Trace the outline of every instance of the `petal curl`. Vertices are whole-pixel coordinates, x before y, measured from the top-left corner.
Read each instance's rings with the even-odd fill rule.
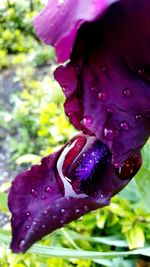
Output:
[[[9,194],[8,204],[12,215],[11,223],[12,227],[12,239],[11,248],[15,253],[24,252],[34,243],[39,240],[44,236],[61,227],[65,224],[78,218],[89,211],[94,210],[109,204],[111,197],[123,188],[131,179],[141,166],[141,159],[140,154],[129,160],[118,167],[114,167],[110,161],[111,155],[107,147],[98,140],[93,137],[82,135],[78,135],[72,139],[59,151],[49,156],[42,159],[41,165],[35,165],[29,170],[22,173],[16,177],[12,184]]]
[[[72,49],[78,30],[84,22],[88,21],[92,21],[101,16],[105,11],[112,3],[118,1],[116,0],[68,0],[61,1],[57,0],[50,0],[46,6],[34,20],[34,24],[38,37],[46,43],[54,46],[56,50],[57,56],[59,62],[63,62],[67,60],[70,56]]]
[[[60,84],[66,96],[65,110],[72,124],[78,129],[86,133],[94,135],[108,145],[113,155],[113,159],[114,163],[119,163],[123,161],[140,149],[146,142],[150,134],[150,15],[150,1],[146,0],[122,0],[109,7],[109,8],[102,18],[91,23],[87,23],[82,26],[78,33],[71,57],[70,62],[65,66],[60,66],[55,73],[55,78]]]

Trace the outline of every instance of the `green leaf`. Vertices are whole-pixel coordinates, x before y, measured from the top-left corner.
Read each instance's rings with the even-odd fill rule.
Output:
[[[116,235],[116,236],[100,237],[93,237],[89,236],[81,235],[73,231],[68,231],[67,229],[66,233],[67,231],[70,235],[72,239],[81,240],[92,241],[90,242],[100,243],[112,246],[121,247],[128,247],[128,243],[124,240],[123,241],[122,236]]]
[[[142,228],[137,224],[136,224],[132,225],[132,226],[128,232],[126,232],[126,236],[129,244],[129,248],[132,249],[138,248],[140,247],[144,247],[145,239],[144,233]]]
[[[114,266],[113,265],[113,264],[112,260],[101,259],[99,260],[93,260],[93,262],[97,263],[103,266],[110,267]]]
[[[143,165],[150,171],[150,142],[148,141],[146,145],[143,147],[142,152]]]
[[[140,195],[138,190],[137,185],[134,179],[131,180],[131,181],[119,194],[120,197],[128,200],[134,202],[138,202],[140,199]]]
[[[42,158],[38,156],[33,154],[25,154],[27,155],[20,156],[16,161],[17,164],[20,165],[24,163],[29,163],[36,164],[40,162],[41,159]]]
[[[140,170],[135,177],[136,182],[141,196],[141,198],[147,209],[147,211],[150,211],[150,144],[148,141],[147,143],[142,150],[142,154],[143,164]]]
[[[7,194],[3,192],[0,192],[0,210],[3,211],[7,211],[8,210],[7,203]]]
[[[77,259],[89,259],[93,260],[104,259],[112,259],[118,257],[122,257],[139,255],[143,255],[149,257],[150,257],[150,247],[147,247],[130,251],[112,252],[99,252],[80,250],[70,249],[59,247],[48,246],[44,246],[39,244],[36,244],[29,250],[27,254],[35,254],[40,257],[47,258],[54,257],[68,259],[72,258]],[[5,232],[0,230],[0,243],[9,246],[10,240],[11,238],[5,230]]]
[[[148,169],[143,165],[138,173],[135,177],[136,182],[141,196],[141,198],[143,202],[147,209],[147,211],[150,211],[150,173],[149,169]]]

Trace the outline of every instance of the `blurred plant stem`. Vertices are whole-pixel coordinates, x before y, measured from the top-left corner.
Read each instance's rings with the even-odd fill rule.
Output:
[[[11,5],[10,0],[7,0],[7,6],[10,7]]]
[[[29,0],[30,8],[31,13],[33,10],[34,12],[34,7],[33,0]]]

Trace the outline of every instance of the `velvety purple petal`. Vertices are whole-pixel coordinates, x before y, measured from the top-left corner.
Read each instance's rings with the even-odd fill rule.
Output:
[[[66,96],[65,110],[72,124],[78,129],[86,133],[94,135],[108,145],[113,155],[113,160],[115,163],[123,161],[142,147],[148,139],[150,132],[150,15],[150,0],[122,0],[109,7],[109,8],[102,18],[94,22],[84,24],[78,32],[76,40],[71,57],[71,61],[65,66],[60,66],[55,73],[55,78],[61,85]]]
[[[17,253],[26,251],[32,244],[39,240],[44,236],[61,227],[73,220],[88,212],[109,204],[111,197],[122,189],[131,179],[141,166],[141,159],[140,154],[136,155],[120,166],[114,167],[111,162],[111,154],[107,146],[93,137],[82,135],[78,135],[71,139],[60,151],[42,159],[41,165],[35,165],[29,170],[22,173],[15,178],[10,189],[8,202],[12,217],[11,221],[12,229],[12,238],[11,249]]]
[[[46,43],[54,46],[56,50],[57,56],[59,61],[62,62],[66,61],[70,56],[72,49],[78,30],[84,22],[88,21],[92,21],[101,16],[104,12],[112,3],[118,1],[116,0],[68,0],[61,1],[57,0],[49,0],[47,5],[34,20],[34,25],[36,29],[37,35]]]

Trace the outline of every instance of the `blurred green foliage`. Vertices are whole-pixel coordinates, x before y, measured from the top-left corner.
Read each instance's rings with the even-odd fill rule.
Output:
[[[6,127],[10,127],[13,134],[13,139],[11,135],[7,140],[9,143],[10,148],[13,155],[13,159],[17,159],[21,156],[25,154],[35,154],[41,156],[48,154],[55,150],[64,144],[75,132],[74,128],[70,124],[64,113],[63,107],[64,97],[58,84],[49,76],[45,75],[42,81],[38,80],[38,76],[35,81],[34,75],[36,76],[35,70],[31,67],[27,67],[23,69],[19,68],[17,73],[18,75],[18,79],[21,81],[23,88],[19,95],[14,95],[12,100],[14,104],[14,108],[12,114]]]
[[[42,5],[40,0],[35,0],[31,2],[33,3],[33,8],[31,9],[30,1],[22,1],[24,2],[16,1],[10,2],[10,4],[7,3],[7,1],[2,9],[0,9],[0,37],[1,35],[0,42],[0,68],[6,68],[12,65],[20,64],[24,62],[30,61],[34,61],[33,64],[38,65],[42,64],[48,61],[50,53],[54,53],[52,49],[49,49],[45,46],[36,38],[34,30],[32,23],[33,18],[37,13],[37,11],[41,9],[43,5]],[[27,55],[28,52],[28,57]]]
[[[0,107],[0,114],[1,124],[3,128],[7,133],[5,140],[7,142],[11,155],[10,165],[15,169],[18,164],[23,165],[39,162],[40,158],[56,150],[64,144],[76,131],[70,124],[64,113],[63,107],[64,97],[59,86],[54,80],[51,74],[55,66],[54,52],[40,43],[35,36],[31,21],[33,17],[42,6],[39,0],[34,0],[31,7],[31,1],[23,2],[14,1],[8,6],[8,2],[0,13],[0,35],[2,34],[0,41],[0,68],[12,68],[15,70],[15,79],[20,83],[20,91],[15,91],[8,96],[12,106],[12,113],[5,107]],[[79,267],[95,267],[99,266],[122,267],[146,267],[150,266],[149,262],[150,250],[141,250],[137,253],[133,251],[133,255],[129,255],[131,250],[150,246],[150,240],[149,179],[150,170],[149,161],[149,142],[143,150],[144,165],[136,177],[137,184],[133,181],[117,196],[113,198],[111,205],[103,209],[88,214],[79,220],[71,223],[66,227],[55,232],[45,238],[24,255],[13,255],[8,248],[10,240],[10,224],[8,223],[1,227],[0,232],[0,267],[10,266],[13,267],[22,267],[26,266],[35,267],[70,267],[74,266]],[[0,210],[3,216],[10,216],[7,206],[7,193],[11,182],[6,182],[0,188]],[[107,253],[97,258],[89,258],[88,251]],[[85,255],[84,259],[71,256],[71,249]],[[67,248],[68,259],[59,258],[59,254],[63,252],[63,248]],[[57,257],[50,257],[51,253],[55,250]],[[47,246],[52,246],[49,250],[49,256],[47,256]],[[146,200],[147,209],[142,200]],[[138,187],[141,190],[139,195]],[[105,256],[109,253],[109,257]]]

